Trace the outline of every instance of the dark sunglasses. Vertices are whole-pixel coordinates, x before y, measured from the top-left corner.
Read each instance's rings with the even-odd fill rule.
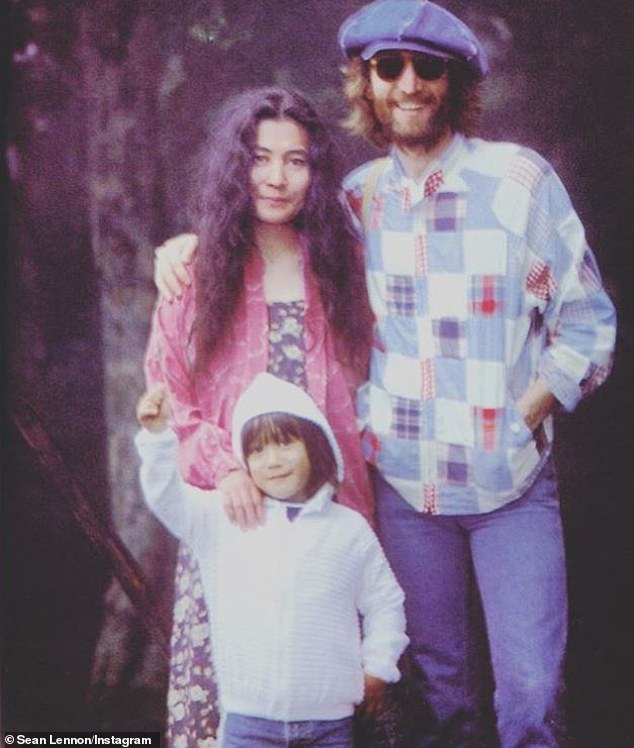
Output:
[[[403,52],[397,51],[380,53],[371,58],[369,63],[375,70],[380,79],[391,82],[397,80],[401,75],[406,65],[407,58]],[[432,81],[437,80],[443,76],[447,67],[446,59],[420,53],[410,52],[413,67],[418,77],[423,80]]]

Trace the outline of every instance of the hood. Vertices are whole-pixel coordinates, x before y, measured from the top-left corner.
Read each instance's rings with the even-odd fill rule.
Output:
[[[337,466],[337,476],[340,482],[343,480],[344,471],[342,455],[330,425],[311,397],[303,389],[267,373],[262,373],[257,375],[238,400],[234,410],[232,426],[232,445],[234,453],[244,466],[245,462],[241,442],[241,434],[245,423],[256,416],[280,412],[303,418],[319,426],[326,436],[333,450]]]

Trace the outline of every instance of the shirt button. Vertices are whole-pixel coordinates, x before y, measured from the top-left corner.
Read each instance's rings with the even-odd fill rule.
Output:
[[[515,434],[519,434],[521,429],[521,425],[517,422],[513,422],[512,424],[511,422],[510,428],[511,432]]]

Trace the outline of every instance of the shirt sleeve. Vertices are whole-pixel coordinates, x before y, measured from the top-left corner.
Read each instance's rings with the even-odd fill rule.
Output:
[[[398,661],[409,640],[405,632],[404,594],[395,577],[376,536],[368,525],[363,537],[362,568],[362,576],[359,588],[358,609],[362,617],[362,658],[364,672],[388,682],[397,682],[400,678]]]
[[[196,550],[201,546],[202,542],[209,543],[213,538],[217,524],[214,518],[215,513],[222,510],[217,492],[199,489],[185,483],[180,474],[177,463],[178,439],[171,428],[159,433],[152,433],[142,428],[135,437],[135,445],[141,461],[139,476],[142,494],[148,507],[173,535]]]
[[[197,398],[193,375],[192,336],[192,322],[194,307],[194,291],[189,287],[181,298],[170,303],[160,300],[153,314],[152,327],[145,357],[145,372],[148,386],[162,381],[167,387],[171,412],[171,423],[179,439],[179,463],[182,474],[186,482],[202,488],[214,488],[229,472],[242,467],[233,454],[229,431],[208,420],[204,420]]]
[[[580,399],[593,391],[603,383],[611,370],[616,332],[616,315],[614,306],[603,286],[596,260],[586,240],[584,229],[559,178],[552,169],[548,169],[532,204],[527,233],[531,258],[525,280],[525,290],[537,303],[547,328],[546,344],[537,368],[539,375],[560,403],[568,410],[574,409]]]
[[[359,183],[353,183],[352,178],[348,177],[344,182],[340,194],[340,199],[351,226],[361,244],[364,238],[364,230],[362,222],[362,215],[363,191]]]

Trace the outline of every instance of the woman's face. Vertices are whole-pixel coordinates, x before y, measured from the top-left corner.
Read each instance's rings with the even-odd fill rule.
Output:
[[[257,127],[253,164],[250,175],[256,218],[263,223],[274,224],[285,224],[291,222],[302,209],[311,179],[311,172],[308,159],[309,140],[306,131],[292,120],[262,120]]]

